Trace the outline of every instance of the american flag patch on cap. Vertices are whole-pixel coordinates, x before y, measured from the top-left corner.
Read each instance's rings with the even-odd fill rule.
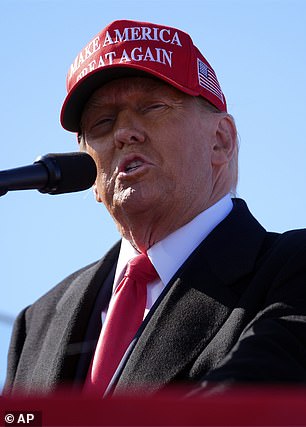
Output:
[[[200,86],[201,86],[206,89],[212,93],[216,96],[223,102],[223,94],[216,76],[214,72],[211,68],[198,58],[197,60],[198,62],[198,77]]]

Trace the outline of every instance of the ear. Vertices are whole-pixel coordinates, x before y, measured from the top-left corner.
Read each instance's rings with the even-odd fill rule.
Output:
[[[212,159],[212,165],[222,165],[230,162],[234,154],[236,148],[237,142],[237,131],[235,123],[233,117],[227,114],[219,116],[216,128],[215,134],[215,138],[213,146]]]

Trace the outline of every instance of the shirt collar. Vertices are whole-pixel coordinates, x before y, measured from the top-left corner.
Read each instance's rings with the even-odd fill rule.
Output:
[[[189,222],[163,239],[152,246],[147,252],[149,258],[157,271],[162,282],[166,285],[171,279],[176,272],[196,248],[223,219],[229,214],[233,207],[233,203],[229,193],[215,204],[202,212]],[[121,280],[128,261],[139,254],[137,250],[131,245],[129,241],[123,238],[121,243],[121,247],[117,265],[114,284]]]

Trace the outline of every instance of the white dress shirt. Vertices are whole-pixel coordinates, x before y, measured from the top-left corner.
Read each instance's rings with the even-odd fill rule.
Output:
[[[215,204],[195,217],[194,219],[152,246],[147,252],[148,256],[155,268],[159,276],[159,279],[147,285],[147,299],[146,310],[144,316],[145,317],[165,287],[169,282],[176,272],[196,248],[225,217],[229,214],[232,209],[233,205],[230,195],[228,194],[221,199]],[[126,239],[122,239],[121,245],[114,281],[113,290],[119,284],[124,274],[128,261],[140,254]],[[107,314],[105,310],[102,314],[103,322]]]

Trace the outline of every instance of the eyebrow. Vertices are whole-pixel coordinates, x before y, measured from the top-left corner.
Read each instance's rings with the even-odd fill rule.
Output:
[[[156,80],[150,79],[150,81],[146,80],[138,80],[137,84],[126,81],[120,86],[120,91],[133,92],[141,91],[145,90],[145,93],[141,94],[142,98],[143,99],[154,96],[158,91],[160,96],[167,96],[171,97],[171,93],[174,99],[175,97],[176,91],[173,92],[174,88],[166,83]],[[110,101],[110,96],[116,99],[116,95],[112,95],[102,94],[97,93],[92,95],[92,97],[88,101],[83,110],[80,124],[81,126],[85,123],[82,119],[95,110],[104,108],[105,109],[114,107],[114,101]],[[166,94],[168,88],[171,90],[168,96],[167,92]],[[101,85],[101,90],[103,87]]]

